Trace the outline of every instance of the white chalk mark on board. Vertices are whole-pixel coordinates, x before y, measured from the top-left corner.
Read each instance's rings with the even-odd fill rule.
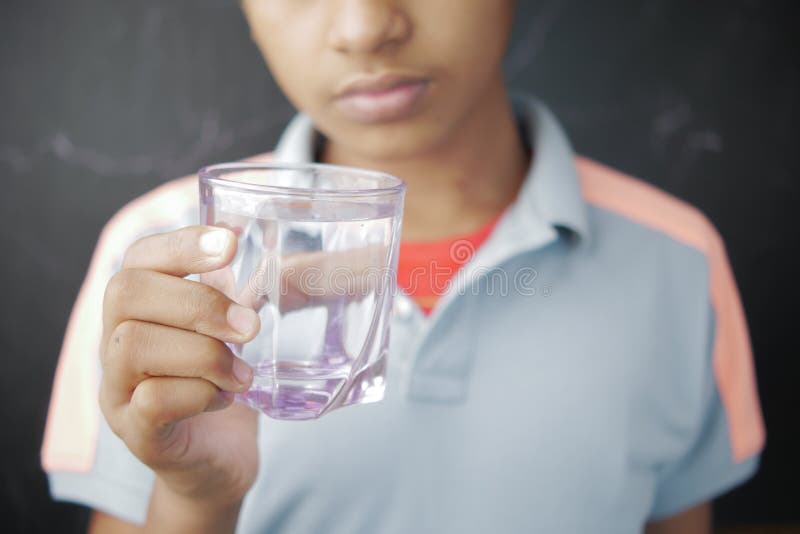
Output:
[[[652,132],[655,142],[662,145],[668,141],[683,128],[689,125],[693,119],[693,113],[690,105],[684,101],[668,107],[659,113],[654,119],[652,125]]]
[[[80,166],[100,175],[107,175],[115,173],[135,174],[139,175],[154,171],[154,160],[151,156],[140,155],[129,157],[113,157],[88,148],[76,146],[65,132],[58,132],[49,140],[50,152],[62,161]]]
[[[715,131],[708,130],[704,131],[698,131],[690,133],[687,140],[687,143],[690,148],[697,151],[705,151],[717,153],[721,153],[723,149],[723,141],[721,135]]]
[[[0,161],[9,165],[14,172],[20,173],[30,171],[32,167],[30,158],[18,147],[9,145],[7,146],[0,146]]]
[[[208,159],[218,152],[231,148],[238,142],[263,136],[274,129],[282,127],[283,120],[267,121],[257,117],[235,126],[223,127],[217,111],[210,110],[205,113],[193,116],[189,122],[200,121],[196,128],[198,133],[195,142],[182,150],[180,156],[143,154],[123,156],[113,156],[95,149],[77,144],[67,132],[59,131],[45,138],[34,148],[26,150],[20,147],[11,145],[0,146],[0,163],[8,166],[15,172],[30,172],[35,162],[42,156],[51,155],[60,161],[92,172],[98,175],[107,177],[114,176],[127,177],[154,174],[164,178],[172,178],[186,173],[200,165],[209,163]]]

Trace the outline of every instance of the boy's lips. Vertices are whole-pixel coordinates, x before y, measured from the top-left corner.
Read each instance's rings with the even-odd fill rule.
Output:
[[[430,80],[426,78],[393,74],[384,74],[373,76],[362,75],[347,81],[336,93],[335,103],[337,107],[344,115],[358,122],[371,123],[401,119],[409,116],[416,111],[430,84]]]

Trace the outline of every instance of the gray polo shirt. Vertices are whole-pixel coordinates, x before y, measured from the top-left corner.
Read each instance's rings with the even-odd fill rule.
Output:
[[[530,98],[515,98],[515,111],[535,157],[521,190],[485,242],[460,271],[428,317],[406,295],[395,298],[385,400],[337,410],[316,421],[292,422],[259,417],[260,471],[240,514],[238,532],[323,533],[494,532],[635,533],[646,523],[710,499],[748,478],[756,469],[764,438],[746,322],[722,242],[710,223],[693,208],[651,186],[574,154],[558,122],[546,108]],[[141,235],[197,223],[197,182],[189,176],[156,189],[123,209],[106,227],[72,316],[59,363],[42,454],[53,498],[78,502],[138,523],[144,520],[154,475],[109,430],[97,407],[99,316],[103,289],[129,244]],[[309,118],[301,114],[290,123],[272,157],[282,161],[311,161],[317,135]]]

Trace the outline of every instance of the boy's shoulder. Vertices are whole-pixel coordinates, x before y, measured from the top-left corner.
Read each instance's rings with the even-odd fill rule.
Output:
[[[706,291],[664,291],[658,301],[659,311],[673,310],[669,319],[681,318],[691,329],[701,324],[686,303],[701,301],[703,308],[712,312],[713,335],[710,346],[711,367],[726,421],[731,456],[734,462],[741,462],[757,454],[763,447],[765,432],[760,410],[747,321],[722,238],[707,217],[697,208],[650,184],[585,158],[578,157],[576,161],[583,197],[590,208],[614,214],[610,227],[618,229],[620,224],[631,224],[657,232],[703,255],[702,270],[692,271],[693,261],[669,261],[669,256],[659,249],[658,261],[668,269],[679,268],[672,271],[671,282],[687,289],[692,282],[689,272],[702,274]],[[645,246],[660,247],[664,240],[654,240],[640,232],[642,240],[626,244],[625,252],[635,251],[637,257],[646,257]],[[692,365],[708,360],[697,360],[691,351],[685,351],[683,360]],[[667,360],[671,365],[680,360],[681,354],[676,352]],[[628,230],[619,234],[624,240],[635,234]],[[656,265],[650,256],[645,264],[648,269]],[[686,372],[675,375],[685,384]],[[670,297],[676,305],[669,309]],[[660,329],[668,322],[659,320]],[[626,256],[622,261],[630,262],[631,258]]]
[[[575,161],[580,180],[582,194],[587,204],[596,208],[616,214],[634,223],[656,231],[692,248],[696,249],[708,255],[723,245],[722,240],[714,225],[702,211],[685,201],[649,183],[582,156],[577,156]]]

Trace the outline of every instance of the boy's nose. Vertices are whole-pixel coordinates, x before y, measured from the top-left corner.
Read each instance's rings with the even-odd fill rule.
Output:
[[[375,53],[401,45],[411,36],[412,25],[408,16],[398,5],[397,1],[387,0],[339,0],[333,11],[333,19],[330,27],[329,42],[331,47],[342,53]]]

